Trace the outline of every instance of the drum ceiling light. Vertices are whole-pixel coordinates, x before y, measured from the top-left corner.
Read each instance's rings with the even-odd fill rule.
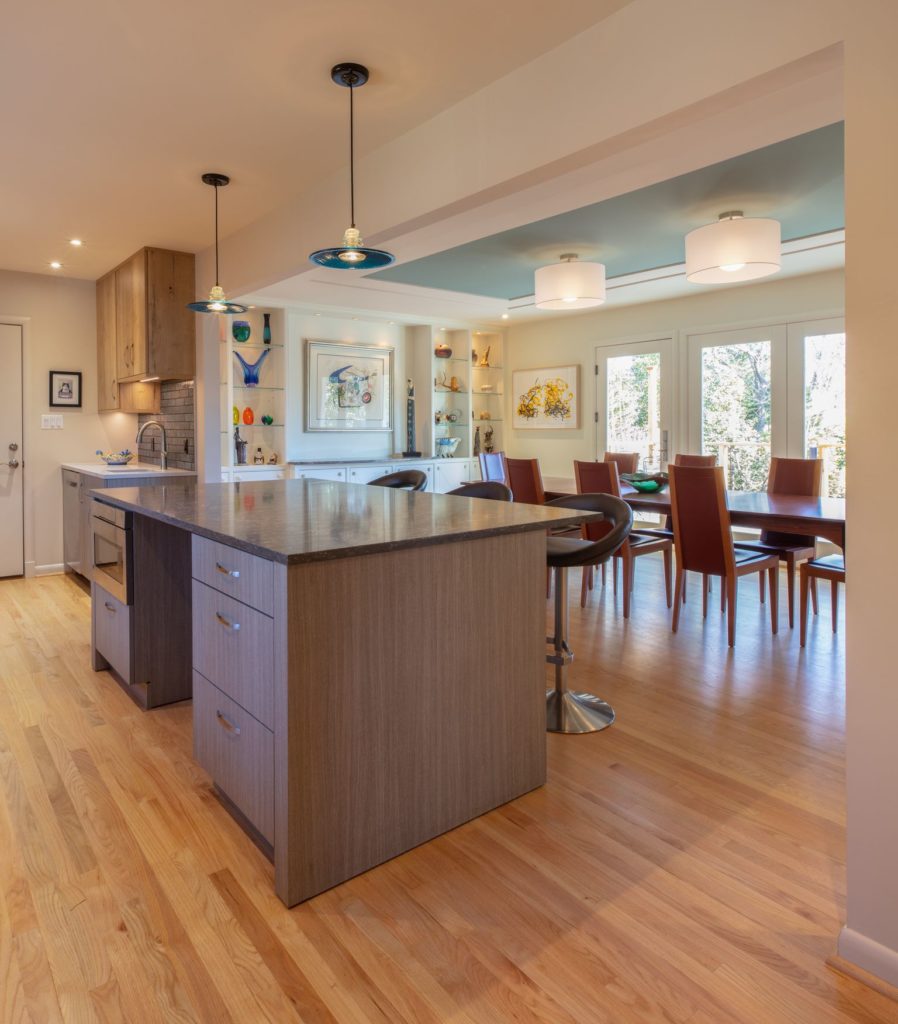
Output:
[[[357,63],[344,62],[334,66],[331,71],[331,78],[338,85],[349,89],[350,130],[349,135],[350,159],[350,192],[351,222],[350,227],[346,229],[341,246],[317,250],[310,254],[309,260],[318,265],[334,269],[368,270],[387,266],[395,262],[395,256],[387,251],[364,247],[360,233],[355,224],[354,177],[354,116],[353,93],[368,81],[369,73],[366,67]]]
[[[781,269],[781,230],[779,221],[762,218],[744,218],[742,211],[728,211],[720,215],[717,222],[698,228],[688,233],[685,239],[686,277],[689,282],[703,284],[729,284],[756,279],[775,273]]]
[[[210,292],[208,300],[202,300],[188,304],[188,308],[198,313],[232,314],[238,314],[246,312],[248,307],[228,300],[219,282],[219,249],[218,226],[218,189],[229,184],[230,178],[225,174],[209,172],[202,175],[201,179],[204,184],[214,187],[215,193],[214,214],[215,232],[215,284]]]
[[[597,306],[605,303],[605,266],[599,263],[579,262],[577,254],[565,253],[559,257],[562,262],[538,268],[535,272],[535,306],[540,309],[579,309]]]

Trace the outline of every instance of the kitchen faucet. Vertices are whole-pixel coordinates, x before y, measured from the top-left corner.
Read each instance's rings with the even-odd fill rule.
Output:
[[[164,425],[158,421],[152,420],[144,423],[139,427],[136,438],[136,444],[139,446],[142,437],[147,428],[154,426],[158,427],[161,433],[162,447],[160,465],[161,470],[167,470],[167,457],[168,455],[166,433]]]

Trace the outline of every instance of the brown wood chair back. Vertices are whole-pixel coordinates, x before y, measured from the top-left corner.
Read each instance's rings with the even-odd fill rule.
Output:
[[[505,462],[507,475],[506,483],[511,488],[514,501],[531,504],[540,505],[545,504],[545,495],[539,463],[538,459],[517,459],[507,458]]]
[[[605,451],[603,461],[607,463],[610,462],[617,464],[620,473],[634,473],[638,471],[639,456],[638,452],[627,453],[611,452]]]
[[[717,465],[717,458],[716,454],[704,455],[698,455],[678,453],[675,457],[674,464],[678,466],[693,467],[712,467]]]
[[[728,512],[723,467],[689,467],[673,465],[668,467],[671,507],[678,566],[686,570],[721,576],[735,574],[735,558]]]
[[[578,494],[607,494],[620,499],[620,489],[618,465],[615,461],[593,462],[574,461],[574,468],[576,484]],[[596,541],[603,537],[610,529],[607,523],[600,521],[582,524],[581,532],[585,539]]]
[[[501,451],[495,452],[483,453],[478,454],[482,480],[487,481],[495,481],[508,484],[505,452]]]
[[[819,497],[822,487],[822,477],[823,463],[821,459],[803,459],[771,457],[767,488],[767,494],[792,495]],[[816,537],[771,531],[762,531],[760,539],[764,545],[791,547],[798,546],[815,547]]]

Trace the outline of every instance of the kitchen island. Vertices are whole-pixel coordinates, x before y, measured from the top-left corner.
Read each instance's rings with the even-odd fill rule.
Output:
[[[153,521],[191,533],[191,558],[182,571],[192,578],[192,657],[195,758],[208,770],[224,803],[274,860],[277,894],[289,907],[540,785],[545,781],[545,530],[594,518],[587,513],[313,480],[117,489],[102,500],[132,512],[135,535]]]

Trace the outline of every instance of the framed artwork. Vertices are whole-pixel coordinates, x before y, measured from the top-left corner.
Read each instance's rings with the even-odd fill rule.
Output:
[[[579,364],[544,368],[515,370],[512,376],[513,398],[513,427],[517,429],[571,429],[579,427]]]
[[[82,373],[78,371],[64,371],[50,370],[49,375],[49,407],[69,407],[80,408],[82,404]]]
[[[307,381],[306,426],[308,431],[392,431],[392,393],[393,349],[368,347],[330,342],[307,340]]]

